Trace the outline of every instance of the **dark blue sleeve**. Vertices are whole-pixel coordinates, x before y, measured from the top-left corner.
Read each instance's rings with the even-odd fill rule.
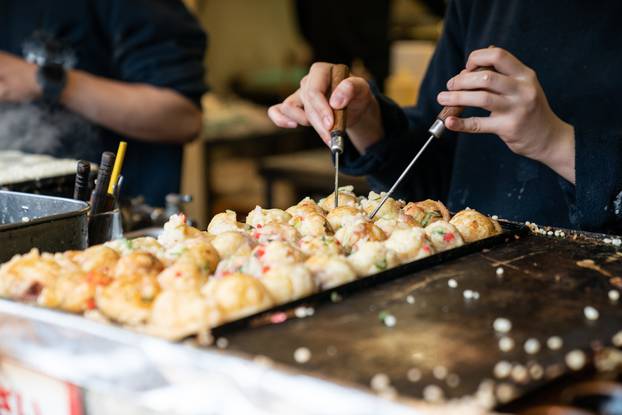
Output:
[[[196,19],[186,8],[181,0],[103,0],[109,4],[106,23],[113,55],[113,64],[119,80],[135,83],[145,83],[175,90],[192,101],[195,105],[200,106],[201,96],[206,92],[205,81],[204,58],[207,43],[206,36]]]
[[[622,135],[609,132],[600,132],[579,127],[575,127],[575,155],[576,185],[574,186],[562,179],[562,187],[566,193],[569,204],[569,216],[572,224],[579,229],[598,232],[618,233],[622,231]]]
[[[465,56],[463,41],[466,16],[469,2],[450,1],[445,21],[445,27],[420,88],[419,99],[416,106],[402,108],[372,88],[380,106],[385,136],[377,143],[368,148],[361,156],[349,142],[346,146],[343,172],[353,175],[367,175],[371,185],[375,190],[386,191],[392,184],[429,136],[428,129],[434,121],[441,108],[436,99],[438,93],[446,89],[446,82],[464,68]],[[448,189],[456,138],[455,134],[449,132],[441,139],[432,144],[417,164],[413,173],[398,190],[398,196],[405,198],[410,198],[440,196],[438,187],[440,186],[444,195]]]

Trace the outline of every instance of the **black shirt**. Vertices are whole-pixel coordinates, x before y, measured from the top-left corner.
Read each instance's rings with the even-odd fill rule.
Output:
[[[23,44],[37,33],[44,33],[65,44],[75,55],[75,68],[106,78],[132,83],[146,83],[175,90],[200,107],[200,98],[205,91],[203,61],[206,44],[205,35],[196,21],[180,0],[0,0],[0,50],[23,56]],[[36,104],[0,104],[0,147],[35,152],[44,152],[58,156],[84,158],[98,162],[103,150],[116,150],[120,138],[129,141],[124,171],[124,195],[145,195],[148,203],[162,206],[166,193],[179,191],[182,154],[182,145],[149,143],[121,136],[106,129],[92,125],[76,114],[72,114],[62,108],[51,110]]]
[[[449,133],[430,147],[425,159],[416,165],[408,181],[400,190],[400,196],[411,199],[446,196],[451,210],[471,207],[512,220],[598,231],[617,231],[622,220],[622,118],[619,114],[622,104],[622,54],[618,43],[622,36],[619,18],[622,14],[622,3],[617,1],[587,2],[564,2],[533,0],[462,0],[450,2],[444,30],[421,87],[417,106],[403,109],[379,95],[386,137],[371,147],[360,158],[351,144],[347,150],[346,171],[352,174],[368,174],[376,190],[387,190],[428,136],[427,130],[442,107],[435,101],[438,93],[446,89],[446,81],[461,71],[471,51],[493,45],[506,49],[536,72],[553,111],[562,119],[574,126],[576,143],[576,186],[571,185],[545,165],[512,153],[496,135]],[[486,115],[484,110],[468,109],[463,116]]]

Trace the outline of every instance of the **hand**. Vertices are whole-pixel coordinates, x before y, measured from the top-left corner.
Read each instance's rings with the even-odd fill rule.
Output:
[[[37,66],[26,61],[14,55],[4,52],[0,52],[0,102],[29,102],[38,98],[41,94],[41,90],[36,80],[36,76]]]
[[[438,101],[441,105],[477,107],[490,111],[489,117],[475,117],[467,118],[449,117],[445,123],[447,128],[454,131],[472,133],[490,133],[498,135],[514,153],[545,163],[569,181],[574,182],[574,128],[562,120],[551,110],[545,95],[534,71],[525,65],[507,51],[499,48],[488,48],[475,51],[470,54],[465,70],[447,82],[448,91],[439,93]],[[481,67],[491,67],[495,70],[473,71]]]
[[[330,130],[333,125],[333,109],[341,109],[347,107],[347,132],[350,139],[360,153],[364,153],[365,149],[379,140],[383,136],[382,123],[378,103],[374,97],[366,80],[359,77],[350,77],[342,81],[335,89],[329,98],[326,98],[330,88],[332,64],[328,63],[314,63],[311,67],[310,71],[302,80],[299,89],[280,104],[272,106],[268,111],[268,115],[277,126],[284,128],[294,128],[300,125],[313,127],[327,145],[330,140]]]

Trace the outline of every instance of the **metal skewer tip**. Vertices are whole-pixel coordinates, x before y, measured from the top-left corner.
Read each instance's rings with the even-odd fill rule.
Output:
[[[369,220],[372,220],[384,204],[393,193],[407,175],[413,166],[428,146],[436,136],[432,134],[402,173],[389,190],[381,200],[380,202],[368,217]]]

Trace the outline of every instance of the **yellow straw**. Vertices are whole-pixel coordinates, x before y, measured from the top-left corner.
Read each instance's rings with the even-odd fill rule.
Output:
[[[126,150],[127,142],[121,141],[119,144],[118,150],[116,156],[115,162],[112,173],[108,189],[108,194],[112,195],[114,191],[115,185],[116,185],[122,168]]]

